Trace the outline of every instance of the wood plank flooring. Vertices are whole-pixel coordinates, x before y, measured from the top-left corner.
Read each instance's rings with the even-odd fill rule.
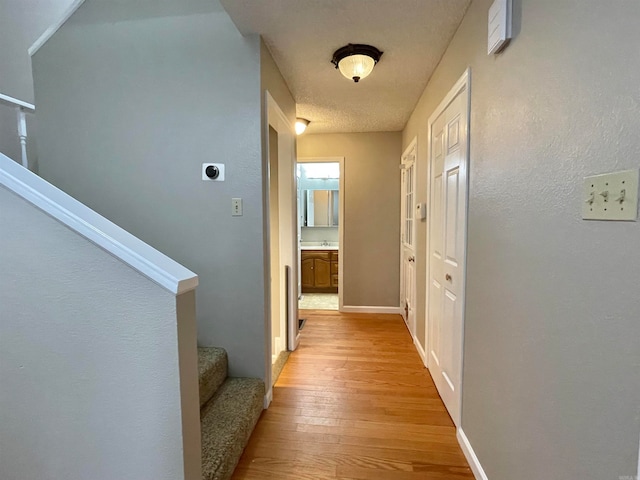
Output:
[[[473,480],[473,476],[455,438],[455,428],[440,399],[428,372],[423,366],[401,317],[396,315],[342,314],[336,312],[306,310],[299,315],[307,321],[302,331],[300,347],[289,358],[274,388],[273,401],[269,409],[264,411],[234,474],[233,479],[332,480],[398,480],[430,479]]]

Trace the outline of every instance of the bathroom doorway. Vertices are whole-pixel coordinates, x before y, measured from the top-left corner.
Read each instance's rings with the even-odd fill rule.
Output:
[[[298,245],[299,251],[298,274],[298,309],[303,310],[340,310],[343,304],[341,290],[343,257],[342,253],[344,213],[344,157],[329,157],[327,158],[299,158],[296,170],[297,196]],[[302,313],[300,323],[300,329],[304,326]]]

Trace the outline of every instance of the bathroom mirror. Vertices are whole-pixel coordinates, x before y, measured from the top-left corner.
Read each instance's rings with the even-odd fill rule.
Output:
[[[304,227],[331,227],[338,226],[339,198],[339,194],[338,190],[303,190],[304,208]]]

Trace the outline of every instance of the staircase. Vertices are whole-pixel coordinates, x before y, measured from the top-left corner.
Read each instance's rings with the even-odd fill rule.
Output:
[[[199,388],[201,415],[202,455],[202,480],[225,480],[231,477],[263,409],[263,401],[265,393],[265,386],[263,380],[251,378],[227,378],[227,353],[223,348],[198,348]]]

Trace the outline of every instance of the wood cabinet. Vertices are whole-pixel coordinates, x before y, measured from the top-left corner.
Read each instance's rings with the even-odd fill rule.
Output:
[[[326,250],[303,250],[301,253],[301,265],[302,277],[301,281],[303,293],[337,293],[338,289],[338,252]]]

